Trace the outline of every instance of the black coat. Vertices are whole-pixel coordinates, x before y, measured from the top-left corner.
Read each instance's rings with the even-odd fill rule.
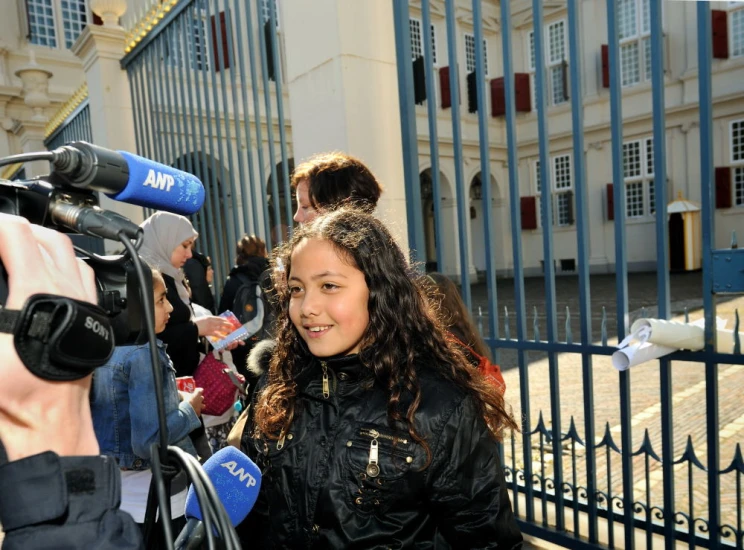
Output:
[[[378,384],[371,384],[372,371],[361,365],[356,355],[322,362],[314,358],[296,377],[298,395],[294,422],[283,441],[254,439],[250,420],[243,435],[242,450],[260,466],[263,476],[258,502],[238,531],[247,535],[244,544],[259,548],[491,548],[508,549],[521,548],[522,537],[513,515],[497,447],[470,396],[426,368],[418,372],[423,398],[415,417],[418,433],[428,442],[433,458],[425,469],[426,451],[403,430],[392,430],[387,423],[386,413],[388,392]],[[379,476],[370,476],[370,451],[373,440],[377,441]],[[324,363],[330,378],[328,397],[324,397],[322,379]],[[257,396],[266,381],[265,375],[259,382]]]
[[[177,376],[191,376],[199,363],[199,344],[198,329],[193,320],[193,313],[191,307],[180,298],[173,278],[163,273],[163,278],[166,285],[166,297],[173,307],[166,329],[157,336],[167,345],[167,352],[175,367]]]
[[[224,286],[220,300],[218,310],[218,314],[232,309],[233,301],[238,290],[243,283],[238,277],[235,277],[236,274],[242,274],[253,280],[260,281],[262,276],[269,266],[268,259],[256,256],[251,256],[245,264],[237,265],[232,268]]]

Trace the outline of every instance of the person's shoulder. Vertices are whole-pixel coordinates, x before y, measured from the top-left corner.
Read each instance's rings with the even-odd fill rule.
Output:
[[[468,397],[468,392],[453,381],[448,379],[443,375],[429,368],[423,368],[418,371],[419,382],[421,390],[422,402],[421,407],[442,412],[456,408]]]

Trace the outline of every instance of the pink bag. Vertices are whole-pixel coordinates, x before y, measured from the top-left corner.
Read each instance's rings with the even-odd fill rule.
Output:
[[[228,374],[230,368],[212,353],[208,353],[200,363],[194,373],[194,377],[197,387],[203,388],[204,402],[203,414],[217,416],[224,414],[235,402],[238,389]],[[239,374],[234,374],[243,385],[246,379]]]

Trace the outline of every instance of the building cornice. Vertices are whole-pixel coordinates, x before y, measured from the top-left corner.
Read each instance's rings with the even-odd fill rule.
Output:
[[[52,117],[47,125],[46,125],[44,133],[45,138],[51,135],[66,119],[84,100],[88,98],[88,86],[85,82],[58,110]]]

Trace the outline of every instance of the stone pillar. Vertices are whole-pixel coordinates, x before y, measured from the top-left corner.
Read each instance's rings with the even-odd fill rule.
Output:
[[[27,121],[19,121],[13,126],[12,131],[18,138],[21,145],[22,153],[33,153],[47,151],[44,143],[45,135],[46,121],[32,120]],[[34,161],[24,163],[25,174],[26,178],[30,178],[49,174],[49,161]]]
[[[90,115],[93,140],[95,144],[109,149],[136,152],[134,122],[129,83],[127,74],[120,66],[120,61],[124,54],[126,32],[121,27],[115,26],[96,26],[88,25],[73,46],[72,51],[82,60],[88,86]],[[118,212],[139,224],[144,219],[142,207],[114,201],[101,194],[101,207]]]
[[[286,55],[286,75],[292,125],[293,151],[296,164],[314,153],[332,150],[340,150],[358,157],[366,163],[385,187],[377,212],[405,248],[408,242],[407,235],[403,166],[392,2],[374,0],[362,2],[351,2],[347,0],[289,0],[279,3]]]

